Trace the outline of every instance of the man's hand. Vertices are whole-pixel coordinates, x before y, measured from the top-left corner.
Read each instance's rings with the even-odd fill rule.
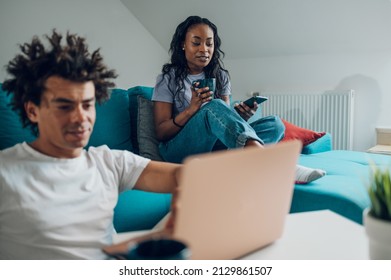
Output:
[[[106,246],[102,248],[102,251],[108,255],[116,259],[120,259],[122,260],[127,259],[127,255],[129,251],[129,249],[138,243],[147,240],[152,239],[169,238],[171,237],[171,233],[170,233],[165,229],[161,230],[148,232],[147,234],[146,234],[129,239],[125,241],[119,243]]]
[[[102,251],[108,255],[113,257],[117,259],[125,259],[130,247],[131,247],[142,241],[150,239],[165,238],[172,238],[174,230],[176,216],[178,207],[177,203],[178,197],[179,192],[177,188],[173,193],[171,204],[171,210],[154,229],[150,232],[146,234],[115,244],[104,247]]]
[[[178,187],[173,194],[171,204],[171,211],[168,215],[167,221],[164,226],[164,231],[172,235],[174,231],[175,223],[175,219],[177,214],[178,206],[177,202],[179,193]]]

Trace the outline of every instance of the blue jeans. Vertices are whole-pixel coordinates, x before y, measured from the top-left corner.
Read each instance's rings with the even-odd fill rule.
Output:
[[[219,149],[231,149],[244,147],[248,139],[256,140],[263,144],[276,143],[281,140],[284,135],[285,128],[280,118],[274,116],[270,116],[259,119],[250,124],[245,121],[235,110],[230,108],[221,99],[214,99],[205,105],[189,120],[181,131],[174,137],[166,142],[160,143],[159,148],[160,153],[164,160],[170,162],[181,163],[187,156],[209,152]]]

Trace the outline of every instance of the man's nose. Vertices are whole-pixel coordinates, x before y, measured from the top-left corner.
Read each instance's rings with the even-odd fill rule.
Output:
[[[81,122],[87,119],[87,115],[86,111],[81,107],[83,106],[77,106],[73,112],[72,116],[72,120],[75,122]]]

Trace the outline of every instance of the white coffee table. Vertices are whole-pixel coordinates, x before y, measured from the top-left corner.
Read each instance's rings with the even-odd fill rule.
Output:
[[[275,242],[264,248],[241,258],[245,260],[257,260],[261,259],[274,260],[347,260],[369,259],[368,242],[365,233],[364,227],[333,212],[328,210],[317,211],[289,214],[287,217],[283,236]],[[136,232],[124,233],[119,234],[114,237],[114,243],[118,242],[147,233],[148,231],[140,231]]]
[[[258,259],[281,260],[281,259],[290,260],[296,259],[301,260],[346,260],[369,259],[368,247],[368,243],[364,227],[329,210],[315,211],[290,214],[287,218],[283,235],[279,240],[264,248],[242,258],[247,260]]]

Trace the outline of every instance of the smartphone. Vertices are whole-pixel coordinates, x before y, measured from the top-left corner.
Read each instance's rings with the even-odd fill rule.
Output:
[[[255,103],[260,104],[267,100],[268,100],[268,98],[263,96],[253,96],[255,97],[251,97],[243,102],[245,104],[251,108],[254,107],[254,102],[257,102]]]

